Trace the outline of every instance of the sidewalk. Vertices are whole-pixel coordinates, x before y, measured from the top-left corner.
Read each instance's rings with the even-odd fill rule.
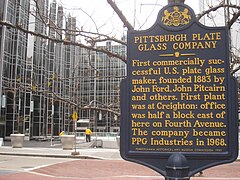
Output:
[[[22,148],[13,148],[11,147],[11,143],[7,141],[8,142],[4,142],[4,146],[0,146],[0,154],[3,155],[9,155],[28,156],[32,156],[49,157],[70,158],[91,159],[109,159],[109,160],[113,159],[117,160],[122,159],[120,155],[119,149],[91,148],[76,148],[76,152],[79,152],[79,155],[71,155],[72,152],[75,152],[75,147],[71,150],[63,150],[60,143],[58,142],[54,142],[51,146],[51,142],[48,141],[44,142],[40,141],[36,141],[24,142],[24,147]]]
[[[49,157],[68,158],[74,158],[74,160],[68,162],[55,164],[50,166],[46,166],[17,173],[8,174],[4,176],[0,176],[1,180],[7,179],[12,180],[30,179],[49,180],[59,179],[84,180],[88,179],[105,180],[156,180],[154,179],[163,180],[164,178],[156,172],[144,166],[138,164],[125,161],[120,157],[119,149],[92,148],[76,149],[81,155],[71,155],[72,152],[75,152],[75,149],[71,150],[62,150],[61,145],[56,142],[52,145],[49,141],[45,142],[32,141],[25,143],[23,148],[13,148],[10,146],[10,142],[4,142],[4,146],[0,146],[0,155],[8,155]],[[192,180],[240,180],[240,162],[237,161],[232,163],[218,166],[204,170],[204,173],[202,177],[193,177]],[[100,159],[105,161],[99,161]],[[65,168],[70,167],[72,168]]]
[[[120,153],[119,149],[94,148],[82,148],[76,147],[76,152],[78,152],[81,154],[77,155],[71,155],[71,153],[75,151],[75,147],[71,150],[63,150],[61,145],[60,142],[55,142],[51,143],[50,141],[25,141],[24,143],[24,147],[22,148],[13,148],[11,147],[11,143],[10,141],[6,141],[3,146],[0,146],[0,154],[5,155],[15,155],[30,156],[57,157],[64,158],[62,157],[69,158],[96,159],[109,159],[109,160],[113,159],[117,160],[122,159],[120,155]],[[240,151],[238,156],[237,161],[240,161]]]
[[[109,160],[113,159],[117,160],[122,159],[120,155],[120,153],[119,149],[94,148],[82,148],[76,147],[76,152],[79,152],[79,155],[71,155],[72,152],[75,152],[75,147],[71,150],[63,150],[60,142],[58,141],[51,142],[49,141],[24,141],[24,147],[22,148],[12,148],[11,146],[11,142],[9,141],[4,141],[4,145],[0,147],[0,154],[3,155],[11,155],[26,156],[30,156],[51,157],[61,157],[70,158],[91,159],[109,159]],[[238,156],[237,161],[240,161],[240,152]],[[240,151],[240,147],[239,150]]]
[[[43,166],[19,172],[7,174],[0,176],[0,180],[6,180],[4,179],[13,180],[31,179],[46,180],[63,180],[67,179],[72,180],[142,180],[165,180],[161,175],[147,167],[134,163],[122,160],[119,154],[119,150],[117,149],[87,148],[89,149],[76,149],[81,154],[78,156],[72,156],[71,154],[72,150],[63,150],[59,148],[34,148],[30,147],[22,148],[13,148],[9,146],[0,147],[0,154],[4,154],[28,156],[42,156],[59,157],[76,158],[66,162],[54,164],[53,165]],[[231,163],[218,166],[204,170],[203,176],[199,177],[192,177],[191,180],[240,180],[240,161]],[[105,160],[98,160],[103,159]]]

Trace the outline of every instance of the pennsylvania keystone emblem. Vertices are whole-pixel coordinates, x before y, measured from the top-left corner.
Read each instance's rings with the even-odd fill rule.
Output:
[[[171,11],[170,13],[168,10],[164,10],[164,16],[162,17],[162,21],[164,25],[168,26],[172,26],[177,27],[181,25],[186,25],[190,22],[191,18],[191,16],[189,14],[189,10],[186,8],[182,11],[179,10],[179,7],[175,6],[174,5],[172,13]]]

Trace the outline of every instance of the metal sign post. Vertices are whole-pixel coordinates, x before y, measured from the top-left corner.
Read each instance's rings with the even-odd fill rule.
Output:
[[[78,115],[76,111],[75,110],[72,116],[72,117],[74,121],[74,128],[75,140],[74,147],[75,145],[74,149],[75,151],[70,154],[72,155],[79,155],[80,153],[76,151],[76,142],[77,138],[76,137],[77,123]]]

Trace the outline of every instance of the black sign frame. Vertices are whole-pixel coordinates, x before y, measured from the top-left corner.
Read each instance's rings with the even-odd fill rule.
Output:
[[[237,95],[237,83],[236,79],[230,76],[229,63],[229,48],[228,31],[227,27],[206,27],[198,22],[193,11],[189,6],[182,4],[170,4],[162,9],[159,13],[156,23],[149,29],[144,31],[136,31],[134,30],[128,31],[128,55],[128,74],[126,79],[122,81],[121,86],[121,127],[120,152],[123,159],[139,163],[147,166],[155,170],[166,177],[167,175],[167,168],[170,157],[174,154],[182,154],[186,159],[189,167],[187,175],[189,178],[196,173],[210,167],[235,161],[238,155],[238,110],[237,112],[238,104],[236,99]],[[177,33],[190,35],[193,33],[200,33],[203,31],[211,33],[216,32],[220,32],[224,40],[218,46],[224,46],[224,52],[218,52],[225,57],[223,57],[225,65],[224,70],[226,94],[226,98],[224,102],[226,102],[227,135],[226,139],[227,143],[227,147],[223,148],[223,152],[196,152],[178,151],[174,152],[161,150],[162,151],[154,150],[139,151],[132,145],[131,138],[133,137],[132,132],[131,119],[132,121],[132,91],[133,87],[132,82],[133,78],[132,74],[133,70],[137,70],[139,67],[133,68],[132,65],[132,60],[139,60],[143,62],[141,67],[139,69],[144,71],[149,69],[147,60],[153,60],[157,61],[157,57],[162,48],[165,48],[165,45],[151,46],[151,44],[154,40],[150,37],[147,41],[145,36],[154,36],[160,34],[177,34]],[[171,21],[169,16],[173,17],[175,14],[183,16],[182,21]],[[171,51],[165,50],[163,54],[175,56],[174,58],[179,57],[179,54],[175,54]],[[201,50],[200,53],[207,53],[204,58],[209,59],[209,51]],[[136,46],[136,42],[140,42],[146,44],[140,47]],[[179,51],[180,55],[189,52],[184,49]],[[141,37],[142,35],[143,39],[138,38],[134,39],[135,36]],[[139,149],[144,148],[142,144]],[[148,67],[144,69],[144,64]],[[196,51],[191,49],[191,52]],[[213,52],[216,53],[218,49]],[[148,145],[147,148],[152,147]],[[145,49],[139,53],[142,49]],[[144,62],[143,59],[147,59]],[[160,36],[157,40],[159,41]]]

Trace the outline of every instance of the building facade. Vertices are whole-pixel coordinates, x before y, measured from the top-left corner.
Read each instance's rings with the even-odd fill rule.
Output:
[[[26,67],[27,47],[27,34],[15,28],[7,27],[2,27],[1,42],[1,102],[1,121],[3,126],[0,131],[3,132],[3,136],[9,136],[11,133],[23,131],[23,127],[27,126],[22,116],[25,110],[25,105],[22,100],[25,98],[25,91],[21,87],[21,85],[26,83],[26,76],[25,72]],[[29,21],[29,0],[21,0],[17,1],[13,0],[9,0],[7,1],[1,1],[3,4],[1,11],[3,21],[9,22],[13,24],[17,24],[23,28],[27,28]]]
[[[30,138],[42,138],[56,136],[62,131],[71,133],[76,128],[72,116],[73,112],[77,111],[79,122],[82,120],[87,120],[87,126],[91,128],[94,132],[115,132],[119,130],[119,119],[118,114],[120,110],[119,105],[120,93],[119,88],[121,80],[125,77],[126,71],[125,63],[117,58],[109,57],[103,53],[88,50],[75,45],[67,44],[61,42],[57,42],[57,40],[71,41],[77,43],[78,41],[76,34],[76,18],[69,15],[65,17],[62,6],[57,5],[55,0],[49,4],[49,0],[38,0],[37,5],[31,0],[7,0],[1,2],[0,13],[1,19],[16,25],[20,25],[24,28],[47,37],[33,36],[15,28],[1,27],[1,54],[2,58],[0,70],[1,76],[0,86],[1,98],[1,113],[0,128],[1,132],[0,136],[7,138],[13,133],[23,133]],[[100,48],[106,48],[111,51],[123,55],[127,54],[125,45],[118,45],[108,42]],[[78,130],[84,130],[79,127]]]
[[[3,50],[4,44],[4,36],[5,28],[7,27],[1,26],[0,27],[0,72],[2,72],[3,55],[3,54],[4,48]],[[7,1],[4,0],[0,1],[0,20],[3,20],[3,22],[6,18],[6,2]],[[0,137],[3,137],[5,135],[5,131],[6,123],[5,118],[1,117],[0,118]],[[1,99],[0,107],[1,110],[2,105],[2,98],[0,98]],[[2,84],[2,79],[0,76],[0,84]],[[0,87],[0,94],[2,94],[2,90]],[[4,95],[3,97],[5,97]],[[3,110],[0,111],[1,112]]]

